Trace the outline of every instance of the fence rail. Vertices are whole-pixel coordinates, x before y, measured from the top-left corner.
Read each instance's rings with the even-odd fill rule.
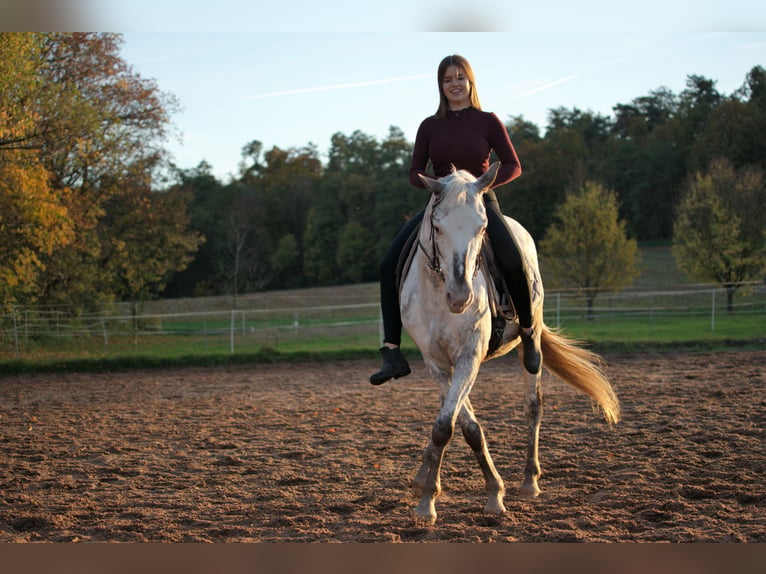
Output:
[[[261,301],[248,307],[248,300],[240,300],[236,309],[215,308],[211,305],[186,303],[186,311],[173,310],[169,302],[154,305],[118,304],[105,306],[97,313],[80,313],[70,308],[18,307],[0,316],[0,359],[20,359],[44,356],[90,357],[141,353],[175,354],[251,352],[265,347],[289,350],[300,349],[310,343],[313,349],[372,348],[380,342],[382,329],[377,298],[368,296],[334,305],[330,296],[313,301],[304,295],[299,305],[269,307]],[[735,297],[732,312],[727,312],[725,290],[711,286],[674,290],[601,294],[589,310],[583,295],[567,291],[546,292],[545,319],[547,324],[592,334],[602,325],[632,325],[644,330],[649,339],[660,337],[660,328],[664,323],[696,321],[695,328],[711,337],[731,323],[754,322],[757,336],[766,338],[766,285],[753,283]],[[284,298],[275,300],[281,303],[294,301]]]

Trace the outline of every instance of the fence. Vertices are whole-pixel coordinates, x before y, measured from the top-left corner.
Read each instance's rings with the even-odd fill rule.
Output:
[[[178,356],[205,353],[232,353],[255,352],[266,348],[284,351],[312,350],[371,349],[379,344],[382,331],[376,291],[351,297],[329,291],[318,297],[306,292],[291,299],[283,296],[241,298],[234,309],[226,298],[155,302],[143,304],[117,304],[105,306],[97,313],[79,313],[70,308],[18,307],[0,317],[0,359],[9,359],[137,355]],[[696,339],[766,339],[766,287],[762,284],[753,284],[737,293],[731,314],[726,309],[726,293],[721,289],[710,286],[651,292],[629,292],[599,295],[589,311],[582,295],[567,291],[546,292],[545,321],[552,326],[562,326],[572,335],[589,339],[610,338],[656,341],[692,336]]]

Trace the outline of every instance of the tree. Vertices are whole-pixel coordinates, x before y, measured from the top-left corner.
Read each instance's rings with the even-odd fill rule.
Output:
[[[40,273],[45,269],[44,258],[56,250],[70,243],[73,237],[73,226],[66,205],[70,189],[53,189],[47,170],[29,144],[37,128],[37,118],[34,104],[40,66],[41,42],[37,36],[23,33],[0,33],[0,308],[15,303],[32,301],[36,298],[35,285]]]
[[[21,150],[0,153],[0,308],[19,302],[34,300],[36,295],[34,289],[39,273],[44,270],[43,257],[72,241],[73,231],[67,211],[62,202],[62,193],[51,189],[46,171],[33,157]]]
[[[603,156],[600,175],[605,184],[616,192],[623,217],[632,236],[640,240],[670,239],[672,235],[673,213],[686,170],[688,149],[686,132],[679,116],[680,105],[678,97],[666,88],[661,87],[633,100],[628,104],[618,104],[614,106],[615,120],[612,126],[609,153]]]
[[[302,286],[303,284],[301,269],[300,253],[298,247],[298,241],[293,234],[287,234],[280,239],[276,249],[271,259],[271,266],[279,283],[287,288],[293,288]]]
[[[152,191],[150,182],[138,180],[111,197],[107,205],[107,214],[98,227],[101,238],[101,265],[108,273],[111,287],[110,291],[123,300],[144,301],[162,293],[173,274],[185,268],[195,253],[201,241],[200,235],[189,230],[188,205],[191,199],[190,195],[178,189],[161,192]]]
[[[574,287],[584,294],[587,305],[587,318],[593,319],[593,304],[598,294],[604,291],[616,291],[628,285],[638,276],[640,255],[636,241],[627,237],[624,222],[618,219],[618,206],[615,193],[595,182],[587,181],[577,193],[570,194],[562,205],[555,212],[555,221],[540,244],[541,256],[552,276],[554,285],[565,287]]]
[[[656,129],[671,120],[678,112],[679,104],[676,96],[666,88],[662,87],[652,91],[647,95],[636,98],[629,104],[616,104],[613,108],[616,116],[611,128],[612,133],[621,139],[631,140],[637,142],[641,142]]]
[[[685,175],[684,164],[681,152],[674,142],[662,137],[656,137],[653,133],[640,143],[630,139],[616,141],[614,151],[604,163],[605,178],[610,188],[615,190],[620,200],[622,217],[626,220],[631,235],[639,240],[668,239],[672,237],[673,218],[672,214],[677,201],[678,191]]]
[[[228,245],[227,225],[232,204],[239,190],[233,185],[223,185],[212,173],[212,166],[203,160],[197,167],[184,170],[176,170],[176,182],[170,187],[169,191],[177,190],[192,197],[189,207],[190,229],[196,232],[204,241],[194,255],[193,259],[185,269],[175,274],[163,295],[171,297],[183,297],[200,296],[224,293],[226,289],[226,282],[222,276],[220,263],[224,260]]]
[[[0,36],[0,151],[27,149],[37,130],[38,117],[35,109],[36,91],[39,85],[39,72],[42,64],[41,60],[42,38],[34,34],[2,32]]]
[[[718,159],[712,163],[707,173],[697,172],[689,184],[678,210],[674,233],[673,254],[680,269],[694,280],[716,282],[727,291],[727,311],[732,314],[734,294],[748,281],[759,279],[766,268],[766,214],[759,206],[766,204],[766,186],[762,170],[749,166],[736,171],[728,160]]]
[[[372,274],[372,270],[378,267],[378,261],[373,257],[374,249],[371,231],[356,221],[352,220],[345,225],[340,232],[338,239],[336,262],[344,280],[354,283],[358,283]]]
[[[116,229],[102,223],[111,217],[107,209],[119,207],[121,194],[140,180],[150,181],[163,164],[161,144],[166,136],[170,115],[177,105],[174,98],[159,91],[154,81],[139,77],[119,55],[121,36],[114,34],[76,33],[2,33],[0,37],[0,153],[6,189],[21,185],[14,193],[37,202],[37,208],[14,211],[28,219],[16,223],[28,230],[41,230],[40,221],[55,221],[61,230],[67,228],[70,235],[53,234],[43,248],[28,241],[27,261],[35,264],[34,285],[26,284],[27,300],[35,298],[49,303],[96,302],[118,296],[120,281],[108,274],[116,269],[104,265],[105,259],[113,257],[121,239],[110,234]],[[167,223],[151,217],[143,222],[163,227]],[[147,171],[136,174],[138,167]]]
[[[715,87],[716,81],[697,75],[689,75],[686,82],[687,89],[682,92],[680,98],[680,113],[687,128],[691,141],[703,130],[708,118],[712,112],[724,99]]]
[[[766,171],[766,140],[762,136],[766,128],[766,70],[757,65],[749,72],[745,84],[730,97],[721,99],[720,103],[710,113],[704,128],[692,145],[692,165],[698,166],[698,171],[706,169],[715,158],[724,157],[731,161],[735,169],[749,164],[757,165]]]
[[[322,196],[320,187],[320,196],[309,211],[306,228],[302,242],[306,246],[303,255],[303,272],[310,285],[332,285],[338,283],[339,272],[337,266],[336,256],[338,241],[337,232],[343,225],[343,221],[338,215],[338,209],[337,200],[331,195]]]

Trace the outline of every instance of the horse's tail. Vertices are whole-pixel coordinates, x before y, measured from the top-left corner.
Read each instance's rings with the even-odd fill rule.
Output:
[[[619,421],[620,415],[619,401],[602,369],[603,361],[599,355],[583,347],[581,342],[563,336],[544,324],[541,334],[541,346],[544,366],[559,378],[592,398],[601,408],[607,422],[611,424]]]

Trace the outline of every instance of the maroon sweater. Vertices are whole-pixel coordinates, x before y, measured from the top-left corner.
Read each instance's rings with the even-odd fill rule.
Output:
[[[426,188],[417,174],[425,174],[430,159],[436,177],[442,177],[451,173],[452,165],[459,169],[465,170],[478,177],[485,173],[489,167],[490,154],[493,149],[502,165],[492,187],[497,187],[513,180],[521,174],[521,166],[517,155],[503,124],[494,113],[468,108],[457,113],[449,111],[446,118],[429,117],[422,122],[417,133],[412,156],[409,177],[411,184],[420,188]]]

